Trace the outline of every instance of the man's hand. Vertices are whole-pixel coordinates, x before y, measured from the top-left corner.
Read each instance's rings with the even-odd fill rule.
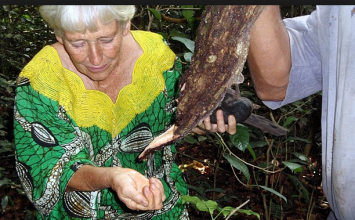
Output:
[[[212,124],[210,121],[210,117],[206,117],[203,122],[198,126],[201,127],[201,128],[211,132],[218,132],[222,133],[227,132],[232,135],[236,133],[237,129],[236,130],[237,123],[235,118],[233,115],[229,115],[228,118],[228,124],[225,124],[224,120],[223,111],[221,110],[217,110],[216,114],[217,122],[216,124]],[[207,132],[203,130],[202,130],[197,127],[191,131],[197,134],[204,134]]]
[[[232,114],[228,116],[228,124],[225,124],[224,120],[223,111],[219,109],[216,113],[217,124],[212,124],[209,116],[204,119],[203,123],[196,127],[190,131],[199,134],[204,134],[208,131],[213,132],[220,132],[222,133],[227,132],[232,135],[236,133],[236,129],[237,123],[235,118]],[[174,132],[177,127],[175,124],[166,131],[154,139],[145,149],[138,157],[139,160],[143,160],[151,153],[161,149],[164,145],[173,141],[180,137],[174,134]],[[202,127],[200,128],[197,127]]]

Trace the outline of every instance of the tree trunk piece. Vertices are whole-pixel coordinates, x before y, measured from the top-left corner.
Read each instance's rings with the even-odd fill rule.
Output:
[[[248,53],[249,48],[250,30],[258,17],[265,7],[261,5],[208,5],[202,15],[196,36],[194,54],[189,69],[182,76],[180,83],[181,90],[178,98],[176,123],[166,132],[160,135],[153,140],[139,156],[137,160],[143,160],[151,153],[161,149],[165,144],[182,138],[189,134],[189,133],[218,107],[224,98],[227,89],[235,85],[237,94],[240,97],[238,83],[244,82],[242,72]]]
[[[179,139],[190,133],[192,129],[202,122],[204,118],[208,116],[216,109],[223,99],[227,89],[234,85],[238,86],[243,80],[242,71],[248,54],[249,46],[250,31],[253,25],[265,6],[255,5],[208,5],[201,18],[200,24],[197,30],[197,35],[195,41],[195,48],[190,67],[182,76],[180,84],[184,89],[180,93],[178,99],[176,129],[174,132],[175,139]],[[235,90],[239,93],[239,87]]]

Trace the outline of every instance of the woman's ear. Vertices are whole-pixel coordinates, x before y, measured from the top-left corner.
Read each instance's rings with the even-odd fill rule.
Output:
[[[55,35],[55,36],[57,40],[60,44],[63,44],[63,40],[62,37],[61,37],[57,35]]]
[[[131,21],[128,21],[126,24],[125,29],[124,27],[123,35],[125,36],[129,33],[131,26]]]

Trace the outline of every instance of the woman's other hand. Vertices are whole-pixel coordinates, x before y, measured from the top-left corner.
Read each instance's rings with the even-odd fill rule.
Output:
[[[125,203],[127,207],[133,210],[157,210],[161,209],[166,198],[164,191],[163,185],[159,179],[153,177],[149,179],[140,173],[132,169],[124,168],[117,169],[111,174],[112,178],[112,184],[111,189],[115,190],[120,200]]]

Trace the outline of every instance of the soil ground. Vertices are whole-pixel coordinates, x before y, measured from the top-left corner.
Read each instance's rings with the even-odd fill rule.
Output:
[[[184,172],[187,182],[194,187],[203,191],[206,199],[217,201],[223,207],[227,206],[238,207],[244,202],[249,201],[242,209],[248,209],[260,214],[260,220],[265,220],[265,205],[270,206],[270,197],[266,196],[266,200],[262,197],[266,193],[260,189],[247,187],[241,183],[242,179],[238,180],[233,173],[228,163],[221,161],[218,168],[215,167],[216,163],[215,156],[218,153],[216,147],[211,146],[208,142],[201,142],[201,144],[181,144],[178,148],[178,154],[176,160],[179,165],[184,165],[193,164],[202,166],[205,172],[203,174],[192,166]],[[282,204],[282,210],[269,210],[272,219],[297,220],[324,220],[329,212],[329,208],[327,204],[321,189],[320,183],[321,175],[316,176],[312,176],[304,179],[305,186],[314,188],[308,188],[306,189],[313,192],[310,203],[306,203],[302,198],[291,182],[287,181],[284,177],[278,176],[279,181],[283,181],[283,195],[288,198],[287,204],[277,197],[271,197],[273,202]],[[34,219],[34,208],[25,195],[21,194],[21,185],[14,185],[10,188],[4,184],[0,189],[0,198],[4,198],[7,194],[9,201],[4,211],[1,207],[0,209],[0,220],[15,220]],[[5,168],[7,177],[15,183],[19,183],[14,166],[14,159],[11,155],[0,161],[0,167]],[[189,206],[189,213],[191,220],[205,220],[212,219],[210,215],[206,212],[199,211],[194,206]],[[235,220],[241,219],[246,220],[257,220],[258,218],[253,215],[239,214],[228,219]],[[194,189],[190,189],[190,195],[202,195]],[[226,219],[222,216],[216,217],[216,213],[214,213],[215,220],[219,220]],[[219,192],[208,192],[210,189],[220,188]],[[302,173],[306,178],[308,173]],[[315,158],[315,160],[320,160],[320,158]]]
[[[203,143],[199,145],[182,145],[178,148],[180,153],[177,158],[177,162],[181,164],[191,164],[192,160],[197,160],[206,166],[206,171],[204,174],[193,168],[185,173],[187,182],[195,187],[203,187],[204,184],[206,190],[209,187],[222,189],[226,192],[208,193],[205,194],[206,198],[210,200],[218,201],[221,207],[231,206],[232,207],[238,207],[247,201],[249,201],[246,205],[240,208],[254,211],[260,214],[260,219],[265,220],[265,206],[270,207],[270,199],[279,206],[282,204],[283,210],[269,210],[270,220],[325,220],[330,212],[329,208],[321,187],[321,176],[320,174],[321,168],[320,158],[314,158],[314,164],[317,164],[316,170],[320,172],[312,175],[306,171],[299,174],[299,178],[304,175],[303,182],[305,188],[311,193],[311,202],[305,202],[300,193],[295,187],[293,183],[282,174],[274,176],[270,176],[270,181],[278,179],[281,183],[283,190],[282,194],[288,199],[287,204],[283,200],[276,196],[266,196],[271,194],[260,189],[248,187],[241,183],[242,174],[237,174],[238,180],[234,174],[228,162],[221,160],[218,168],[212,165],[216,163],[215,158],[218,153],[215,147],[211,146],[209,142]],[[189,211],[191,220],[203,220],[212,219],[208,213],[199,211],[194,207],[189,207]],[[258,220],[257,216],[251,215],[239,214],[228,219],[233,220]],[[195,190],[190,190],[190,195],[201,195]],[[221,216],[215,219],[218,220],[227,219]],[[193,155],[193,159],[185,155]],[[238,157],[243,158],[242,152]],[[213,216],[216,217],[216,212]]]

